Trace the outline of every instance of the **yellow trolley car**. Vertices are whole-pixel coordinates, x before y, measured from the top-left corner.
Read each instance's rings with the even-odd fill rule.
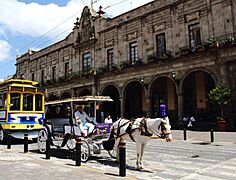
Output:
[[[44,118],[44,97],[46,89],[39,86],[38,82],[27,80],[14,79],[11,79],[0,82],[0,141],[5,141],[7,138],[7,133],[10,133],[13,137],[18,138],[23,138],[24,134],[27,133],[29,138],[37,138],[39,131],[45,127],[42,126]]]

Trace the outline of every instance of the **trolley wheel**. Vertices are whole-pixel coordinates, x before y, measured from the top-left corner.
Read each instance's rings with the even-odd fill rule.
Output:
[[[45,130],[40,130],[38,134],[37,143],[38,148],[41,153],[45,153],[46,151],[46,146],[47,134]]]
[[[117,154],[115,148],[111,149],[113,150],[108,150],[108,154],[111,155],[109,156],[115,159],[117,158],[116,155]]]
[[[67,142],[66,145],[68,149],[72,151],[75,150],[76,146],[76,142],[75,138],[72,137],[74,136],[70,136],[70,137]]]
[[[86,162],[87,162],[90,156],[90,148],[88,142],[84,140],[82,140],[81,143],[81,162],[85,163]]]
[[[5,131],[1,128],[0,129],[0,142],[4,144],[7,143],[7,135]]]

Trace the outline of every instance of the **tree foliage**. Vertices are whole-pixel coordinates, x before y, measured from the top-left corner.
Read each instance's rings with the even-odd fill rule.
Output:
[[[215,87],[215,88],[210,91],[208,95],[211,102],[219,106],[221,111],[221,117],[225,116],[224,115],[223,109],[225,105],[229,104],[231,100],[231,89],[230,89],[222,84],[220,84]]]

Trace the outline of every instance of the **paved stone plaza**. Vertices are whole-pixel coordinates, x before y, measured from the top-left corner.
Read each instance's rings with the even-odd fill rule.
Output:
[[[170,143],[167,143],[161,140],[152,139],[148,144],[144,156],[144,161],[145,169],[141,171],[135,171],[135,160],[136,156],[134,143],[127,143],[127,170],[125,179],[202,179],[236,179],[236,133],[228,132],[218,132],[214,134],[215,142],[210,143],[210,132],[204,132],[188,131],[187,133],[188,141],[183,141],[183,131],[173,131],[174,141]],[[53,155],[50,160],[46,160],[44,154],[37,153],[37,145],[33,143],[29,145],[29,153],[25,154],[23,152],[23,144],[12,145],[12,149],[8,150],[5,145],[0,145],[0,164],[1,172],[0,179],[6,180],[15,179],[37,180],[40,179],[56,179],[60,180],[65,179],[94,179],[98,180],[113,179],[124,179],[124,178],[118,176],[119,172],[118,166],[113,159],[109,157],[108,153],[104,151],[99,155],[94,156],[86,163],[82,163],[82,167],[76,167],[74,161],[70,159],[71,155],[66,149],[59,150],[55,149],[52,150]]]

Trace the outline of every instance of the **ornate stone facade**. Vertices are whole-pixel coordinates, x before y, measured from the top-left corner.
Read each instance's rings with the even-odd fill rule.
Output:
[[[115,117],[123,117],[158,116],[160,100],[167,104],[171,124],[175,127],[180,127],[182,123],[182,117],[186,115],[195,115],[197,120],[196,127],[208,129],[216,126],[215,116],[217,116],[217,109],[209,103],[207,94],[217,83],[224,83],[232,89],[232,104],[228,106],[227,113],[230,128],[236,128],[236,111],[234,107],[236,103],[236,20],[236,2],[232,0],[202,0],[198,1],[190,0],[156,0],[145,5],[111,19],[97,13],[92,9],[85,7],[81,15],[80,20],[76,22],[72,32],[63,40],[39,51],[31,51],[18,57],[16,61],[16,74],[18,78],[33,79],[39,82],[48,88],[47,99],[61,99],[73,96],[88,95],[109,95],[115,100],[111,106],[105,105],[108,113]]]

